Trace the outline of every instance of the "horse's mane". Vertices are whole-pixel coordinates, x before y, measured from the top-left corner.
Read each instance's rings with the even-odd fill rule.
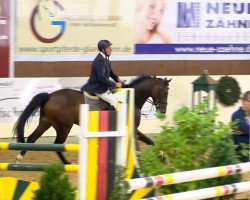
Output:
[[[143,75],[143,76],[136,77],[136,78],[132,80],[132,82],[128,84],[128,87],[132,87],[141,82],[148,79],[156,78],[156,76]]]

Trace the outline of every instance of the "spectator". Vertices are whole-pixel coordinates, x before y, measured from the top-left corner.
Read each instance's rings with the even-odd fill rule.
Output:
[[[233,113],[232,117],[232,121],[236,121],[237,122],[237,126],[235,130],[234,131],[233,138],[234,142],[237,146],[236,150],[240,157],[240,160],[243,162],[249,162],[249,155],[243,155],[242,152],[244,146],[248,146],[248,151],[249,149],[249,142],[250,122],[250,91],[247,91],[243,96],[242,101],[242,105],[238,110]]]

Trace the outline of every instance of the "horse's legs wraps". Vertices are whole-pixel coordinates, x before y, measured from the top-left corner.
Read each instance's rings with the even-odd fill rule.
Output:
[[[27,139],[26,143],[33,143],[40,137],[41,137],[42,134],[52,126],[46,121],[40,120],[40,121],[37,127],[33,132]],[[16,159],[16,162],[20,162],[23,158],[27,151],[26,150],[22,150],[19,154]]]
[[[153,139],[151,139],[142,133],[137,129],[136,128],[136,132],[138,139],[139,140],[149,145],[154,145],[155,143],[151,140]]]

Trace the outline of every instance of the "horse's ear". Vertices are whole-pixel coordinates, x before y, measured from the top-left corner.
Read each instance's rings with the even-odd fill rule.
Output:
[[[164,78],[164,84],[165,86],[169,85],[170,81],[171,83],[172,78],[168,80],[167,78]]]

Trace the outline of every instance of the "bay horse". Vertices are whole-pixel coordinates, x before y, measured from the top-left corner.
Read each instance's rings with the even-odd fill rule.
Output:
[[[75,124],[79,125],[79,110],[80,104],[84,104],[84,97],[83,92],[71,89],[61,89],[50,93],[40,93],[35,95],[19,117],[14,127],[14,135],[17,135],[17,143],[25,143],[24,132],[25,123],[28,121],[29,117],[33,115],[40,107],[40,114],[39,123],[37,127],[27,139],[26,143],[34,143],[46,131],[52,126],[56,131],[56,137],[54,143],[57,144],[61,144],[65,142],[74,123]],[[146,136],[138,130],[141,119],[141,108],[150,96],[152,99],[151,104],[155,106],[157,110],[162,113],[166,113],[169,84],[170,80],[158,78],[154,76],[140,76],[133,80],[127,87],[134,88],[135,92],[135,134],[137,139],[152,146],[154,143],[150,138]],[[64,164],[69,164],[62,152],[57,152],[58,156]],[[17,162],[21,161],[25,155],[26,151],[23,149],[17,157]]]

